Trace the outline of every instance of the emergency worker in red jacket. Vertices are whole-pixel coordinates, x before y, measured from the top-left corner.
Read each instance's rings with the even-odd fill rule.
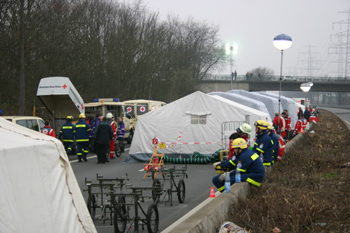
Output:
[[[295,133],[297,135],[302,132],[304,131],[307,126],[308,121],[306,121],[308,120],[304,118],[304,114],[302,112],[301,117],[297,122],[295,126],[294,134]]]
[[[248,144],[248,148],[249,146],[249,136],[247,135],[251,134],[251,131],[252,129],[250,125],[246,123],[243,124],[238,128],[236,130],[237,133],[241,135],[239,136],[244,139],[245,139]]]
[[[41,133],[45,134],[49,136],[56,137],[56,135],[53,129],[50,125],[50,123],[47,119],[45,122],[45,126],[42,128]]]
[[[276,131],[279,135],[283,130],[284,132],[284,118],[283,120],[279,113],[275,113],[275,117],[273,121],[273,125],[276,130]]]
[[[289,139],[289,134],[291,130],[291,118],[288,113],[288,110],[286,109],[284,109],[285,115],[284,117],[285,121],[285,125],[286,123],[285,127],[286,139]]]
[[[110,149],[110,157],[111,159],[115,159],[115,140],[117,136],[116,131],[116,124],[114,120],[113,114],[111,113],[106,114],[107,120],[111,126],[113,131],[113,138],[114,139],[110,140],[110,145],[109,143]],[[107,160],[108,162],[108,159]]]

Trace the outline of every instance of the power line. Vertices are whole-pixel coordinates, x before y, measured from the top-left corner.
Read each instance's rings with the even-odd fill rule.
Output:
[[[334,24],[339,24],[341,30],[343,24],[346,24],[347,28],[346,31],[341,32],[342,34],[342,36],[346,36],[346,40],[343,44],[343,41],[341,45],[342,50],[345,50],[345,64],[344,68],[345,68],[344,76],[345,78],[350,77],[350,47],[349,49],[350,43],[350,9],[347,11],[342,11],[337,13],[346,13],[348,14],[348,18],[345,20],[343,20],[333,23],[333,30],[334,28]],[[343,59],[343,55],[338,55],[342,57],[341,60]],[[340,67],[338,65],[338,73],[339,71]]]

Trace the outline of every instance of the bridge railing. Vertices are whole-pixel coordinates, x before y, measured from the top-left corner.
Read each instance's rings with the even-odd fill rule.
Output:
[[[299,76],[293,76],[294,80],[293,81],[288,80],[288,82],[294,82],[292,81],[302,82],[341,82],[348,83],[350,82],[350,78],[338,77],[321,77],[315,76],[311,77]],[[238,75],[235,77],[233,77],[233,81],[278,81],[280,77],[281,76],[275,75],[266,76],[262,75],[260,76],[254,75]],[[208,74],[202,79],[204,80],[211,81],[231,81],[231,76],[229,75]]]

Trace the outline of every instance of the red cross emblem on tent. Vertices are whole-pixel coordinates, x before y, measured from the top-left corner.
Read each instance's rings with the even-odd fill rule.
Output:
[[[66,87],[67,89],[67,85],[65,83],[62,87],[65,89]]]
[[[142,106],[141,108],[140,106],[140,111],[143,112],[145,112],[146,108]]]
[[[127,109],[126,109],[128,113],[132,111],[132,108],[131,107],[127,107]]]

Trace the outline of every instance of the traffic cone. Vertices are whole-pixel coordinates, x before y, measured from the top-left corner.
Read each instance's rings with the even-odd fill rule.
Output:
[[[211,187],[210,195],[209,198],[215,198],[216,197],[215,194],[214,189],[215,188]]]
[[[304,129],[305,128],[301,127],[300,133],[304,133]]]

